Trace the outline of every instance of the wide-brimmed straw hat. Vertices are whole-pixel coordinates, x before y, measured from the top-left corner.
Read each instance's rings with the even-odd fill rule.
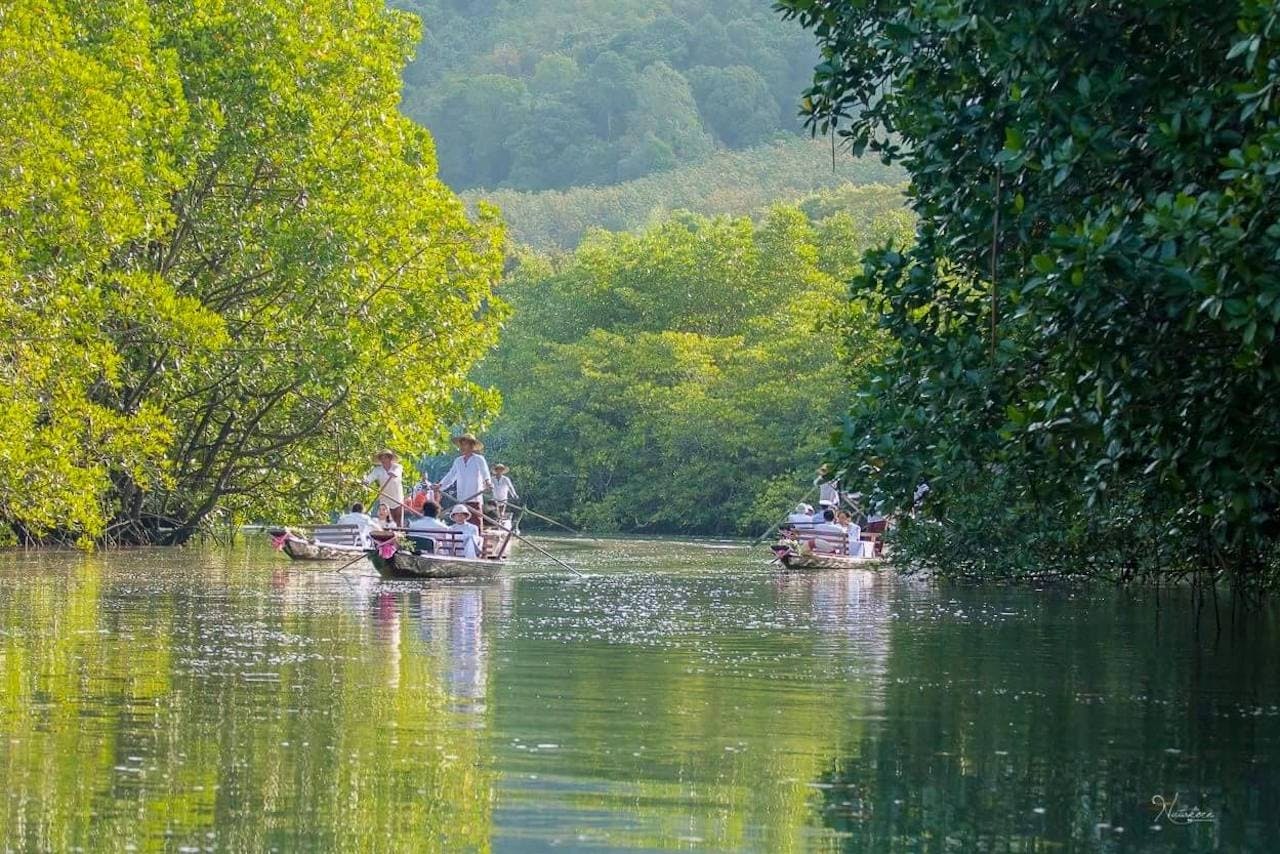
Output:
[[[463,504],[457,504],[449,511],[449,517],[452,518],[458,515],[465,515],[470,517],[472,511],[469,507]]]
[[[482,442],[476,438],[474,434],[469,432],[453,437],[452,442],[456,445],[460,445],[463,441],[468,441],[472,442],[474,446],[474,450],[478,451],[483,450],[484,446]]]
[[[388,448],[384,448],[373,455],[372,459],[376,462],[380,460],[383,456],[390,456],[393,462],[399,459],[398,455],[392,450]]]
[[[493,471],[496,473],[504,473],[510,469],[504,464],[499,464],[493,465]]]

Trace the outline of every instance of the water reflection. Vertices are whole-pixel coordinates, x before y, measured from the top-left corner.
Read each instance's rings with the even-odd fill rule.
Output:
[[[589,576],[578,580],[529,561],[519,575],[483,583],[384,583],[366,571],[318,571],[284,563],[262,549],[0,556],[0,763],[6,784],[0,831],[4,849],[146,848],[406,850],[570,847],[723,850],[1271,850],[1280,814],[1280,695],[1274,622],[1262,616],[1213,643],[1195,637],[1179,600],[1166,601],[1159,621],[1149,602],[1102,590],[1089,593],[934,589],[860,571],[800,575],[767,571],[755,555],[646,541],[608,544],[572,554]],[[1149,800],[1160,793],[1215,813],[1216,822],[1184,827],[1158,821]]]

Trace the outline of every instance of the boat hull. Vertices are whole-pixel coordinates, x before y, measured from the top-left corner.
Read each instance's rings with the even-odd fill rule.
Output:
[[[343,546],[319,543],[301,538],[289,532],[274,531],[270,534],[277,536],[283,533],[286,538],[280,550],[293,560],[306,562],[351,561],[364,554],[364,549],[352,546]]]
[[[369,549],[364,553],[382,577],[390,579],[438,579],[491,578],[499,573],[503,564],[503,560],[488,558],[462,558],[443,555],[417,554],[399,550],[389,557],[385,557],[376,549]]]
[[[885,562],[883,558],[860,557],[814,553],[796,553],[791,551],[775,552],[777,561],[788,570],[807,571],[833,569],[861,569],[874,570],[880,568]]]

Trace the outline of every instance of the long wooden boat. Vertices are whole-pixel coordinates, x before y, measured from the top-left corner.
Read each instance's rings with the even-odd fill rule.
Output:
[[[810,550],[797,549],[790,544],[780,543],[770,547],[776,561],[789,570],[858,569],[874,570],[884,565],[885,561],[883,557],[867,557],[815,552]]]
[[[382,577],[390,579],[436,579],[489,578],[498,574],[506,561],[499,558],[470,558],[424,553],[417,553],[397,547],[388,557],[383,555],[389,550],[384,546],[379,548],[366,550],[365,554]]]
[[[292,559],[298,561],[351,561],[365,552],[362,546],[332,542],[325,542],[312,538],[305,538],[288,529],[271,529],[267,531],[274,546]]]
[[[488,578],[498,574],[510,557],[514,539],[509,528],[489,527],[483,533],[483,556],[472,558],[461,556],[461,541],[455,532],[409,532],[409,537],[402,538],[393,533],[374,534],[375,547],[365,550],[366,555],[381,576],[391,579],[433,579]],[[422,551],[423,540],[430,540],[435,551]]]

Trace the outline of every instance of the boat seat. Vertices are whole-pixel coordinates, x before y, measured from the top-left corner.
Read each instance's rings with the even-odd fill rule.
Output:
[[[313,538],[315,542],[328,545],[351,546],[359,546],[359,528],[354,525],[323,525],[313,528]]]

